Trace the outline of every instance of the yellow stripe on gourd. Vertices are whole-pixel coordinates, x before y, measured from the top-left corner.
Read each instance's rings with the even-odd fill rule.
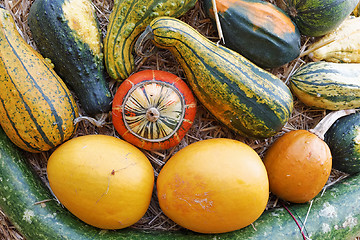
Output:
[[[100,34],[98,30],[97,23],[93,21],[95,14],[95,10],[90,1],[88,0],[68,0],[64,1],[63,10],[64,16],[67,21],[69,26],[73,31],[77,38],[82,42],[87,43],[93,53],[97,55],[101,53],[101,46],[99,43]]]

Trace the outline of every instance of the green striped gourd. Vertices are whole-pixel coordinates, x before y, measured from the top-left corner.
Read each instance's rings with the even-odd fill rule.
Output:
[[[71,137],[76,129],[74,122],[75,118],[78,117],[78,110],[75,102],[69,90],[64,83],[52,68],[51,64],[23,40],[16,28],[13,18],[7,10],[0,9],[0,123],[2,127],[11,140],[18,146],[23,149],[32,152],[39,152],[49,150],[60,144]]]
[[[106,36],[104,40],[104,50],[105,64],[110,77],[119,81],[126,79],[135,70],[133,51],[134,44],[136,39],[153,19],[159,16],[167,16],[180,17],[193,7],[198,0],[124,0],[126,1],[115,0],[113,8],[109,20]]]
[[[360,107],[360,84],[359,80],[360,72],[360,64],[356,63],[337,63],[321,61],[317,62],[309,62],[301,67],[291,76],[290,83],[290,87],[295,96],[306,105],[316,108],[332,110],[351,109]]]
[[[280,131],[289,118],[293,108],[293,98],[286,84],[277,77],[255,65],[236,52],[212,42],[187,24],[175,18],[167,17],[160,17],[153,20],[149,26],[139,38],[136,44],[136,50],[147,39],[151,39],[158,47],[170,50],[184,70],[189,85],[201,103],[221,122],[237,133],[247,137],[256,138],[267,138]]]

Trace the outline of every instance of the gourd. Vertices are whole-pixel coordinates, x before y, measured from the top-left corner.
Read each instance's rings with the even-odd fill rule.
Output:
[[[174,239],[185,240],[189,239],[204,240],[211,238],[242,239],[267,239],[270,235],[272,239],[304,239],[292,216],[283,208],[275,208],[265,211],[252,225],[236,231],[222,234],[197,234],[191,231],[182,230],[176,231],[156,231],[127,228],[120,231],[105,231],[86,224],[77,218],[59,204],[35,172],[25,154],[10,141],[0,127],[0,181],[1,185],[0,192],[0,207],[3,212],[23,235],[27,239],[65,239],[88,240],[153,239]],[[293,205],[286,207],[294,214],[294,218],[299,222],[306,223],[302,225],[304,234],[314,239],[354,239],[360,231],[360,225],[355,223],[360,222],[360,199],[356,196],[360,196],[360,173],[342,180],[331,186],[327,187],[322,195],[315,198],[309,212],[310,203]]]
[[[308,106],[316,108],[332,110],[351,109],[360,107],[360,85],[358,79],[360,72],[360,64],[356,63],[337,63],[320,61],[318,62],[311,62],[307,63],[298,69],[290,78],[290,87],[294,95],[303,103]]]
[[[354,16],[359,17],[360,10],[359,12],[360,8],[360,1],[355,8],[352,13],[353,13]]]
[[[299,56],[300,52],[300,34],[298,28],[292,21],[288,15],[275,5],[265,1],[257,0],[241,0],[237,1],[225,0],[216,0],[216,8],[224,40],[224,45],[229,48],[239,53],[257,65],[264,68],[272,68],[281,66],[293,60]],[[213,3],[213,0],[204,0],[204,7],[205,11],[212,21],[215,27],[216,25]]]
[[[183,138],[193,124],[196,112],[196,101],[191,91],[183,80],[179,77],[169,72],[158,70],[144,70],[133,74],[120,85],[116,92],[112,106],[112,120],[116,130],[120,134],[122,138],[138,147],[149,150],[164,150],[176,146]]]
[[[360,18],[354,17],[349,17],[335,30],[327,34],[310,46],[307,52],[309,52],[308,56],[314,61],[318,61],[322,60],[330,62],[351,63],[360,63]]]
[[[73,97],[65,84],[52,68],[51,64],[23,40],[16,28],[13,18],[7,10],[0,9],[0,101],[0,123],[2,127],[11,140],[18,146],[26,151],[35,152],[46,151],[55,147],[70,138],[76,130],[75,118],[78,117],[78,109]]]
[[[359,148],[360,130],[360,112],[354,112],[347,115],[341,117],[336,120],[329,128],[324,135],[324,140],[328,145],[330,147],[333,158],[333,168],[344,172],[350,174],[354,174],[360,172],[360,152]]]
[[[293,20],[298,27],[301,33],[308,36],[317,37],[322,36],[330,32],[339,26],[351,13],[359,2],[358,0],[301,0],[303,1],[295,0],[277,0],[277,5],[287,12]]]
[[[168,49],[173,55],[184,70],[187,82],[199,101],[222,123],[237,133],[252,138],[267,138],[277,133],[287,121],[293,109],[293,98],[286,84],[274,75],[258,67],[236,52],[210,41],[194,29],[185,23],[177,19],[169,17],[160,17],[153,20],[137,41],[135,48],[140,50],[140,46],[149,38],[157,47]]]
[[[193,7],[198,0],[132,0],[124,1],[116,0],[114,4],[112,11],[109,18],[109,22],[107,26],[107,33],[104,42],[104,54],[106,69],[111,78],[121,81],[123,81],[132,74],[135,68],[133,52],[135,40],[143,31],[150,22],[155,18],[159,16],[167,16],[180,17]]]
[[[313,199],[324,187],[330,175],[332,167],[332,156],[329,147],[324,140],[320,138],[316,135],[306,130],[301,129],[299,130],[293,130],[279,137],[268,149],[263,160],[269,177],[270,191],[283,200],[295,203],[304,203]]]
[[[94,8],[90,0],[36,0],[31,6],[28,18],[28,24],[30,28],[32,36],[38,49],[43,56],[50,59],[53,62],[55,70],[71,90],[73,90],[80,103],[81,107],[87,115],[94,117],[98,114],[110,112],[111,107],[112,95],[109,88],[109,84],[106,79],[106,72],[104,67],[101,34]]]

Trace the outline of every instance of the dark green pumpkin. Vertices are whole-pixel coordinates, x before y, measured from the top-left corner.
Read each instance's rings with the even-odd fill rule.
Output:
[[[333,158],[333,168],[337,169],[346,173],[352,174],[360,172],[360,113],[356,112],[349,115],[344,116],[336,120],[334,124],[327,131],[324,136],[324,140],[328,145],[331,151]]]
[[[54,70],[61,76],[64,81],[74,92],[78,98],[82,108],[88,114],[92,116],[101,113],[110,111],[112,98],[108,83],[106,80],[105,69],[103,61],[101,34],[98,22],[91,1],[71,0],[73,1],[61,0],[35,0],[30,9],[28,21],[31,32],[38,49],[43,56],[50,59],[54,65]]]
[[[257,65],[266,68],[271,68],[278,67],[291,61],[300,55],[300,34],[297,27],[286,13],[276,6],[268,2],[260,0],[241,0],[237,1],[227,0],[216,0],[216,7],[224,39],[224,45],[229,48],[239,53]],[[204,0],[204,7],[205,11],[216,27],[212,0]]]
[[[341,24],[350,14],[355,8],[359,1],[360,0],[277,0],[277,4],[287,12],[288,12],[291,17],[299,29],[302,34],[315,37],[324,35],[328,33],[333,30]]]

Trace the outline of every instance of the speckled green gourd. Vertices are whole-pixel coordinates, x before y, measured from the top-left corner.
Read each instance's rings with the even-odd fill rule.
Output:
[[[110,112],[111,108],[112,95],[110,91],[103,60],[103,54],[101,33],[97,18],[95,14],[95,10],[90,0],[35,0],[31,6],[28,18],[28,23],[35,43],[40,53],[45,57],[51,59],[55,70],[61,77],[70,89],[73,90],[80,103],[81,107],[87,115],[94,117],[98,114]]]
[[[360,108],[360,85],[359,81],[360,71],[360,63],[337,63],[320,61],[318,62],[309,62],[298,69],[290,78],[290,87],[294,95],[298,96],[298,99],[308,106],[321,109],[334,110],[339,110],[356,108]]]
[[[10,142],[2,130],[0,128],[0,185],[0,208],[20,232],[28,239],[106,240],[169,240],[173,239],[182,240],[192,239],[197,240],[220,239],[266,239],[279,240],[288,239],[299,240],[303,239],[299,229],[291,215],[283,207],[265,211],[252,225],[236,231],[222,234],[198,234],[187,230],[171,231],[138,230],[130,228],[114,231],[105,231],[89,226],[75,217],[58,203],[45,185],[32,169],[23,152]],[[360,175],[357,174],[327,188],[323,195],[314,198],[310,211],[310,203],[287,206],[301,225],[306,222],[304,229],[304,234],[311,239],[331,240],[336,239],[354,239],[360,231],[360,197]]]
[[[324,140],[328,145],[331,151],[333,159],[333,168],[344,172],[349,174],[360,173],[360,113],[356,112],[349,115],[344,116],[336,120],[332,126],[327,131],[324,136]]]
[[[159,16],[167,16],[180,17],[193,7],[198,0],[123,0],[125,1],[116,0],[109,18],[109,23],[107,27],[107,33],[104,42],[104,50],[105,64],[110,77],[119,81],[126,79],[134,70],[134,62],[133,47],[136,39],[153,19]]]
[[[237,133],[250,138],[266,138],[272,136],[280,131],[289,118],[293,109],[293,97],[285,83],[275,76],[257,66],[236,52],[215,43],[209,40],[187,24],[175,18],[167,17],[159,17],[154,20],[139,38],[137,46],[147,38],[151,39],[157,47],[168,49],[175,57],[185,72],[187,82],[199,100],[218,120]]]

